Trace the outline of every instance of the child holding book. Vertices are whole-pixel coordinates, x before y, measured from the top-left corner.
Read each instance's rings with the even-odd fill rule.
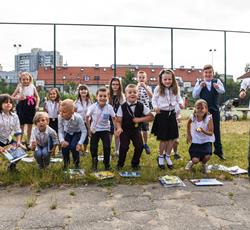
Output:
[[[190,117],[187,124],[187,142],[192,144],[190,145],[189,152],[191,160],[187,164],[185,168],[187,170],[191,170],[192,166],[200,162],[202,163],[202,170],[205,174],[209,172],[207,168],[207,162],[209,161],[212,154],[212,144],[215,139],[213,132],[213,122],[212,115],[209,114],[208,110],[208,106],[206,101],[202,99],[196,100],[194,112]]]
[[[149,122],[153,120],[153,116],[148,107],[138,101],[138,87],[133,84],[129,84],[125,90],[126,102],[121,105],[118,110],[117,115],[117,128],[116,135],[120,137],[120,141],[121,143],[119,151],[119,158],[117,168],[119,171],[124,165],[125,162],[127,151],[128,153],[130,141],[132,141],[134,148],[134,154],[131,163],[132,168],[135,170],[139,169],[140,159],[143,149],[143,142],[141,133],[140,128],[142,122]]]
[[[87,131],[82,118],[80,115],[74,112],[74,104],[73,100],[69,99],[65,99],[65,100],[61,102],[59,110],[60,112],[58,119],[58,132],[59,140],[61,145],[63,158],[64,162],[64,169],[68,169],[67,168],[70,162],[70,150],[72,153],[75,168],[78,169],[80,161],[79,152],[81,150],[82,146],[87,134]]]
[[[10,144],[12,144],[16,145],[16,147],[20,146],[21,142],[21,138],[22,132],[20,126],[19,119],[18,117],[13,111],[14,102],[10,95],[6,94],[1,94],[0,97],[0,153],[4,152],[4,147]],[[10,171],[15,171],[16,169],[16,163],[10,163],[8,167],[9,172]],[[16,138],[15,142],[11,139],[14,134]]]
[[[30,141],[30,147],[34,152],[34,156],[38,164],[40,169],[43,169],[48,167],[50,162],[50,158],[51,154],[54,155],[55,149],[56,147],[59,143],[56,131],[49,126],[49,117],[47,113],[45,112],[37,112],[34,118],[34,124],[37,126],[32,128],[31,136]]]
[[[110,115],[115,123],[115,114],[112,106],[107,103],[108,99],[108,90],[103,87],[97,90],[96,95],[97,102],[91,105],[88,109],[86,117],[87,125],[89,129],[90,137],[90,149],[92,157],[92,169],[97,171],[98,159],[98,145],[100,138],[102,141],[104,154],[104,158],[103,162],[106,170],[110,170],[110,149],[111,145],[110,136]]]

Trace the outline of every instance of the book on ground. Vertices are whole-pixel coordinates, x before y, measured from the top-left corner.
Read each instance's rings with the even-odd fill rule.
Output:
[[[25,157],[20,160],[27,163],[31,163],[35,161],[34,157]]]
[[[85,172],[84,169],[70,169],[67,171],[64,172],[67,173],[70,175],[70,179],[77,178],[85,176]]]
[[[121,172],[118,174],[122,177],[140,177],[141,176],[139,172],[137,172],[131,171],[133,172],[123,171],[125,172]]]
[[[231,174],[232,175],[246,174],[248,171],[239,167],[239,166],[228,167],[223,165],[216,164],[214,165],[210,165],[209,164],[208,169],[212,171],[218,170],[227,172]]]
[[[191,180],[190,181],[190,182],[197,186],[215,186],[222,185],[224,184],[216,179],[193,179]]]
[[[176,176],[172,176],[166,175],[164,176],[159,178],[159,182],[160,182],[162,186],[167,187],[181,187],[185,186],[184,182],[178,177]]]
[[[3,153],[4,156],[12,163],[13,163],[27,156],[27,153],[20,147],[16,147],[12,145],[4,146],[5,150]]]
[[[109,171],[102,171],[98,172],[92,173],[93,176],[100,180],[112,178],[114,177],[114,173],[113,173]]]
[[[63,161],[63,159],[61,158],[50,158],[50,163],[58,163]]]

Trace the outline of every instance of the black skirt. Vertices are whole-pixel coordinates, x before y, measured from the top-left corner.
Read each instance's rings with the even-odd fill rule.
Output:
[[[16,107],[17,114],[19,118],[20,124],[20,125],[29,124],[33,124],[33,119],[35,115],[36,111],[36,103],[34,99],[34,104],[29,104],[28,106],[28,99],[23,100],[19,101]]]
[[[210,142],[206,142],[208,143],[198,144],[192,143],[189,149],[189,152],[191,159],[195,157],[196,158],[202,159],[203,158],[207,155],[212,155],[212,143]]]
[[[173,109],[173,111],[160,111],[160,113],[158,114],[156,114],[152,128],[151,133],[155,135],[157,137],[157,141],[158,140],[164,141],[173,140],[179,137],[178,127],[176,119],[176,114]]]
[[[49,118],[49,126],[56,131],[57,134],[58,132],[58,118]]]

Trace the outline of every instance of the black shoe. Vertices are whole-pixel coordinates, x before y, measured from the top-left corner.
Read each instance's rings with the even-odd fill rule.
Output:
[[[171,165],[167,164],[167,166],[171,171],[173,168],[173,164]]]
[[[68,169],[68,164],[64,164],[63,167],[63,171],[67,171]]]
[[[226,160],[226,158],[225,158],[223,153],[219,153],[215,152],[213,153],[218,156],[221,160]]]
[[[250,164],[248,167],[248,175],[250,178]]]
[[[159,165],[159,156],[157,159],[158,167],[161,169],[165,170],[165,164],[161,165],[160,163]],[[162,157],[163,159],[165,158],[163,157]]]
[[[111,169],[110,165],[108,164],[109,165],[105,165],[105,171],[110,171]]]
[[[116,170],[119,171],[124,167],[120,165],[118,163],[116,166]]]
[[[178,154],[174,154],[174,159],[177,160],[181,158],[182,157]]]
[[[131,166],[133,170],[137,171],[141,169],[140,165],[133,165]]]
[[[79,169],[79,165],[77,163],[75,166],[75,169]]]

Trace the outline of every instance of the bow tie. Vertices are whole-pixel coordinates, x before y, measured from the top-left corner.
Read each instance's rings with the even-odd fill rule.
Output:
[[[131,104],[128,106],[131,106],[129,107],[136,106],[136,103]]]

